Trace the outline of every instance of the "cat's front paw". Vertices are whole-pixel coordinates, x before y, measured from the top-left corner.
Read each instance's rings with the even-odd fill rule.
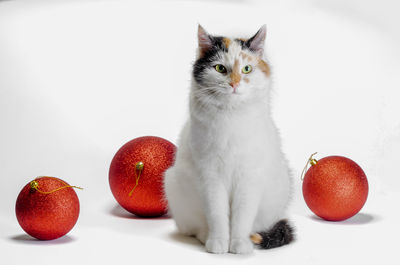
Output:
[[[239,254],[249,254],[253,252],[254,248],[254,246],[250,239],[242,239],[239,238],[235,239],[231,239],[230,244],[229,251],[230,253]]]
[[[229,240],[227,239],[213,238],[207,240],[205,246],[207,251],[211,253],[220,254],[222,254],[228,252],[229,242]]]

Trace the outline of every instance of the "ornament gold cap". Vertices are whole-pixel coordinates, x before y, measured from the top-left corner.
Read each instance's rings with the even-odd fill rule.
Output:
[[[30,183],[31,190],[32,189],[37,189],[38,187],[38,182],[36,180],[32,180]]]
[[[136,169],[138,170],[142,170],[144,166],[144,163],[141,161],[140,161],[136,163]]]
[[[310,164],[311,166],[315,166],[318,162],[319,161],[315,159],[312,157],[318,153],[316,152],[312,154],[311,155],[307,161],[305,166],[301,174],[301,180],[305,179],[304,178],[304,174],[305,175],[308,169],[308,165]]]

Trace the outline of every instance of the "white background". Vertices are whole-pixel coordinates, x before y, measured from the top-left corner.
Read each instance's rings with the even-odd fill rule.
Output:
[[[108,264],[148,263],[205,264],[353,264],[398,264],[396,240],[400,235],[399,193],[400,135],[399,79],[400,63],[399,5],[396,0],[366,1],[357,0],[253,1],[84,1],[0,1],[0,251],[2,264],[69,264],[73,263]],[[267,251],[258,251],[249,256],[207,254],[196,240],[178,235],[171,218],[139,219],[118,207],[108,187],[108,168],[113,155],[125,142],[143,135],[156,135],[175,142],[187,114],[187,99],[191,68],[195,56],[197,23],[201,23],[210,33],[248,38],[264,23],[268,29],[266,49],[273,68],[274,82],[273,114],[283,137],[284,150],[294,171],[295,193],[291,209],[291,217],[297,228],[297,241],[289,246]],[[344,155],[356,161],[366,172],[371,187],[368,201],[360,213],[347,221],[336,223],[322,221],[312,215],[302,199],[300,173],[309,155],[317,150],[317,159],[329,155]],[[39,175],[58,176],[71,184],[84,187],[84,191],[77,191],[81,205],[81,213],[77,224],[67,236],[53,241],[41,242],[28,237],[19,226],[14,211],[16,197],[25,184]]]

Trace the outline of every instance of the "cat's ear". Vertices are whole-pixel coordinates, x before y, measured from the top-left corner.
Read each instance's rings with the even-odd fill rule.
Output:
[[[212,37],[205,31],[203,27],[199,24],[198,27],[198,43],[201,56],[203,54],[211,48],[213,44],[212,41]]]
[[[264,50],[264,44],[266,36],[266,25],[263,25],[254,36],[247,40],[246,44],[249,49],[255,52],[258,56],[262,57]]]

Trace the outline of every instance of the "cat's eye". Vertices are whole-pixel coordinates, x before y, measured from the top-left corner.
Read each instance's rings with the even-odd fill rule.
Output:
[[[215,70],[220,73],[226,73],[227,71],[225,67],[225,66],[222,65],[222,64],[218,64],[214,66]]]
[[[252,66],[251,65],[247,65],[242,68],[242,73],[247,74],[251,72],[252,70]]]

